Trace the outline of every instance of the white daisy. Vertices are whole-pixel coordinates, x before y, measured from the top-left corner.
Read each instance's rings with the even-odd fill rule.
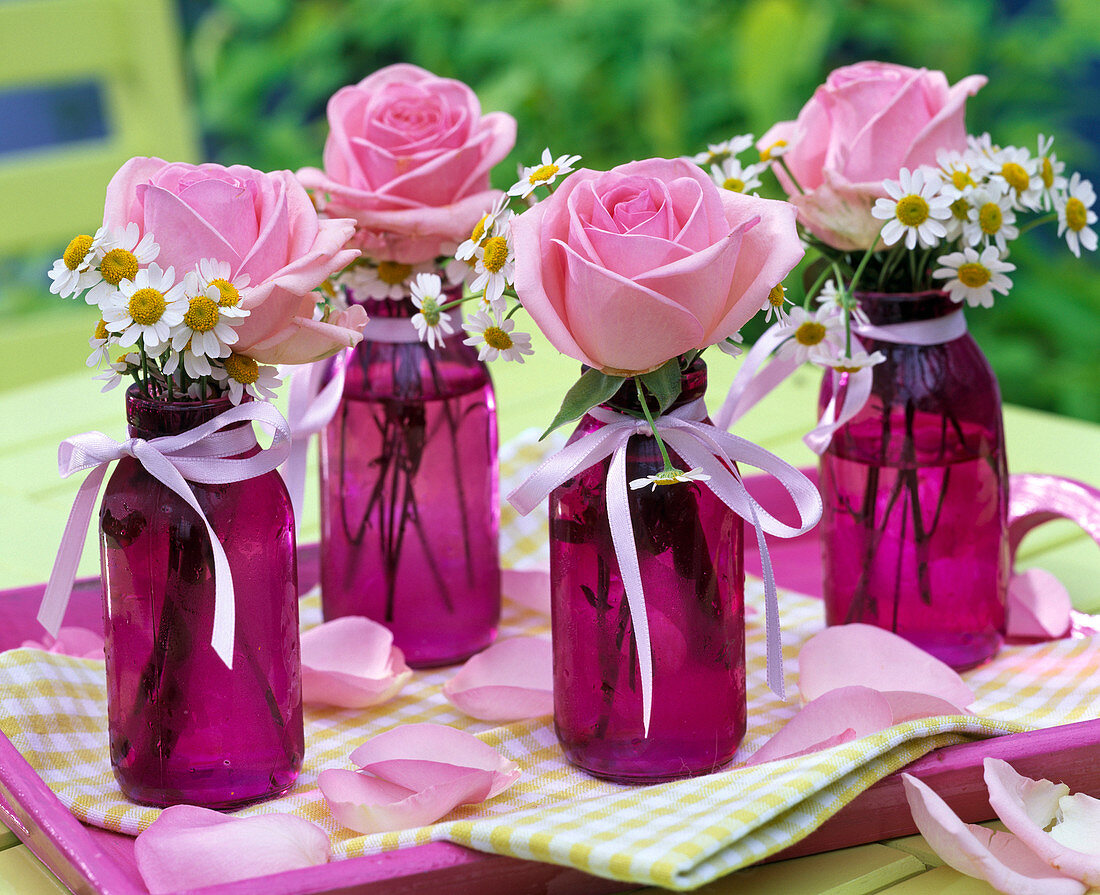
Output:
[[[487,234],[491,232],[496,221],[501,218],[510,219],[513,213],[505,209],[510,197],[506,194],[502,194],[498,199],[493,208],[480,219],[473,229],[469,238],[460,244],[454,255],[458,261],[467,261],[473,258],[478,248]]]
[[[725,354],[732,357],[736,357],[742,354],[743,335],[739,332],[735,332],[730,336],[720,342],[716,343],[719,350]]]
[[[708,144],[707,151],[696,154],[691,160],[700,166],[709,165],[719,165],[741,153],[752,146],[755,141],[753,134],[743,134],[715,144]]]
[[[1026,148],[1009,146],[992,152],[981,159],[981,165],[989,174],[1005,183],[1012,206],[1019,209],[1037,209],[1041,206],[1043,182],[1039,174],[1039,160],[1032,158]]]
[[[967,135],[967,143],[969,152],[978,159],[991,157],[1000,151],[1001,148],[992,143],[992,139],[989,133],[987,132],[977,136],[971,135]]]
[[[1015,239],[1019,236],[1019,231],[1015,224],[1016,218],[1006,185],[999,180],[992,180],[971,191],[967,199],[968,205],[967,220],[962,227],[962,236],[966,243],[971,246],[996,244],[1002,253],[1007,252],[1007,241]]]
[[[1068,188],[1068,181],[1063,173],[1066,167],[1064,162],[1058,160],[1056,156],[1051,150],[1055,138],[1039,134],[1037,143],[1039,166],[1039,175],[1042,185],[1040,200],[1040,207],[1044,210],[1052,210],[1056,196]]]
[[[211,365],[211,375],[214,380],[221,384],[223,391],[228,391],[231,402],[235,405],[239,405],[246,393],[260,400],[274,400],[275,390],[281,383],[276,367],[258,364],[254,359],[245,355],[231,354],[227,357]]]
[[[784,155],[790,148],[787,141],[781,139],[759,150],[760,162],[770,162],[776,160]]]
[[[1097,220],[1097,214],[1091,209],[1097,198],[1090,181],[1082,179],[1079,172],[1073,172],[1067,191],[1055,197],[1055,209],[1058,215],[1058,237],[1065,235],[1068,246],[1075,256],[1080,257],[1081,246],[1090,251],[1096,251],[1098,239],[1097,234],[1091,227]]]
[[[233,327],[240,325],[250,313],[238,306],[239,294],[237,288],[226,280],[217,278],[204,289],[197,275],[189,274],[185,281],[188,287],[185,293],[187,307],[181,322],[172,328],[171,339],[171,348],[177,352],[185,349],[193,355],[214,358],[224,357],[230,355],[230,347],[238,341],[238,336]],[[220,305],[223,295],[228,303],[224,306]]]
[[[464,325],[465,330],[471,335],[463,344],[479,347],[478,359],[492,361],[500,357],[507,361],[524,362],[524,355],[534,354],[529,333],[515,332],[515,322],[510,319],[501,319],[500,315],[487,310],[478,310],[471,315]]]
[[[167,360],[163,362],[163,372],[167,377],[175,374],[181,363],[186,374],[190,379],[195,380],[212,374],[212,365],[209,357],[203,354],[196,354],[189,343],[178,350],[174,348],[169,349]]]
[[[131,222],[122,230],[110,230],[104,235],[101,247],[102,254],[95,261],[99,279],[84,297],[88,305],[101,305],[111,299],[122,282],[134,280],[142,266],[151,264],[159,254],[160,246],[155,242],[152,232],[141,236],[138,224]]]
[[[93,336],[89,338],[89,346],[92,350],[85,363],[89,367],[97,367],[109,361],[108,347],[112,341],[112,334],[108,331],[104,320],[101,317],[97,324]]]
[[[366,261],[353,265],[340,274],[338,282],[351,292],[355,300],[360,301],[367,299],[380,300],[384,299],[401,300],[409,297],[412,278],[418,273],[430,271],[434,267],[430,262],[414,265],[385,260],[375,263]]]
[[[932,248],[947,234],[943,222],[951,216],[950,201],[939,191],[940,181],[937,175],[929,176],[933,169],[919,168],[912,172],[904,168],[900,172],[898,181],[885,181],[883,185],[890,198],[878,198],[871,212],[875,218],[887,221],[881,233],[882,242],[888,246],[897,242],[904,236],[907,249],[913,250],[919,241],[922,246]]]
[[[865,325],[869,325],[869,318],[849,290],[840,291],[834,279],[829,279],[824,283],[819,292],[816,299],[820,309],[825,312],[824,316],[835,315],[843,316],[846,311],[851,314],[852,319],[858,323]]]
[[[508,190],[508,196],[516,196],[525,199],[539,186],[549,186],[559,177],[563,176],[573,171],[572,165],[579,161],[582,156],[576,155],[563,155],[554,160],[548,147],[544,148],[540,165],[523,168],[519,181]]]
[[[852,373],[864,368],[876,365],[886,360],[883,352],[877,351],[870,354],[864,351],[858,350],[854,351],[850,354],[843,348],[837,351],[831,350],[832,345],[811,353],[810,360],[819,366],[831,368],[841,373]]]
[[[514,281],[515,269],[515,261],[514,248],[511,243],[510,223],[506,221],[498,221],[494,227],[492,235],[484,239],[476,254],[475,277],[470,284],[470,291],[475,294],[484,292],[484,300],[496,310],[501,310],[499,304],[506,286]]]
[[[697,468],[685,472],[677,469],[665,469],[655,474],[632,480],[629,484],[631,489],[635,490],[651,486],[651,490],[655,491],[658,486],[662,486],[697,481],[708,481],[711,477]]]
[[[759,176],[767,167],[763,164],[758,164],[743,166],[739,160],[731,157],[722,162],[711,166],[711,177],[720,188],[740,193],[747,193],[761,186]]]
[[[101,389],[101,393],[105,393],[114,389],[120,384],[124,377],[133,377],[140,369],[140,355],[136,352],[131,352],[108,364],[108,371],[93,377],[94,380],[104,381],[105,385]]]
[[[960,196],[977,185],[976,170],[979,163],[972,151],[962,152],[955,150],[942,150],[937,151],[936,160],[943,178]]]
[[[48,274],[51,281],[50,292],[64,298],[72,297],[100,282],[101,276],[94,266],[102,254],[104,242],[108,239],[108,229],[100,227],[94,236],[79,235],[70,241],[61,258],[56,260]]]
[[[774,316],[777,321],[781,321],[787,316],[784,307],[787,302],[784,285],[780,282],[770,290],[763,303],[760,309],[766,312],[765,317],[766,322],[771,320]]]
[[[173,328],[180,324],[188,308],[187,292],[196,288],[192,273],[182,281],[174,284],[174,270],[170,267],[164,272],[153,262],[149,267],[139,270],[133,279],[123,279],[101,311],[108,331],[119,334],[119,345],[126,347],[134,344],[141,338],[147,353],[154,354],[169,341]]]
[[[812,352],[824,350],[829,346],[838,349],[845,343],[845,336],[843,319],[825,309],[809,311],[798,305],[792,308],[782,326],[786,338],[776,351],[777,355],[802,363],[808,360]]]
[[[960,252],[945,254],[939,258],[940,267],[933,272],[933,278],[949,280],[943,285],[953,301],[960,303],[965,300],[971,306],[993,307],[993,291],[1006,296],[1012,285],[1006,273],[1015,269],[1014,265],[1002,260],[998,249],[994,244],[984,248],[980,255],[977,250],[967,246]]]
[[[250,274],[241,274],[231,278],[232,269],[229,262],[209,258],[200,260],[197,266],[198,288],[216,302],[223,317],[246,317],[250,312],[240,307],[242,292],[250,283]]]
[[[440,310],[440,306],[445,303],[442,297],[442,285],[440,277],[434,274],[420,273],[411,286],[411,299],[418,312],[411,319],[421,341],[426,341],[431,349],[443,343],[445,335],[451,334],[454,330],[450,322],[450,314]]]

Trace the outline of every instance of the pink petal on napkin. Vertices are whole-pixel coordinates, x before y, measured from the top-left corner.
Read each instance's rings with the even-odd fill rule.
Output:
[[[45,632],[42,641],[27,640],[22,643],[20,647],[38,649],[53,653],[100,660],[104,658],[104,639],[102,635],[89,629],[76,626],[63,626],[59,630],[56,638]]]
[[[782,728],[748,759],[745,766],[803,755],[859,738],[891,726],[893,717],[889,702],[882,694],[870,688],[861,686],[849,686],[831,690],[806,705]]]
[[[349,616],[326,622],[301,634],[302,689],[304,702],[351,708],[362,708],[383,702],[393,697],[413,674],[406,664],[401,650],[394,646],[392,633],[383,625],[363,617]]]
[[[486,798],[491,798],[510,786],[520,776],[518,766],[472,735],[445,725],[425,722],[414,724],[406,724],[376,735],[352,752],[350,759],[363,770],[387,781],[415,792],[463,778],[472,773],[478,774],[489,783]]]
[[[940,698],[924,693],[909,691],[887,691],[882,694],[889,704],[893,714],[892,724],[897,724],[921,718],[951,715],[971,715],[967,711]]]
[[[491,779],[486,775],[475,772],[468,772],[420,791],[415,791],[368,774],[340,769],[328,769],[319,773],[318,784],[335,818],[341,825],[364,834],[379,833],[425,826],[438,820],[462,804],[482,802],[489,797]]]
[[[549,640],[535,637],[514,637],[499,641],[471,658],[442,688],[444,696],[465,714],[485,721],[510,721],[545,716],[553,713],[553,687],[552,646]]]
[[[1032,851],[1015,835],[965,823],[957,817],[948,805],[925,784],[911,775],[902,774],[902,780],[914,821],[931,848],[950,866],[961,873],[987,881],[999,891],[1016,895],[1082,895],[1088,888],[1077,880],[1062,875]]]
[[[549,615],[550,611],[550,577],[547,569],[503,569],[501,575],[501,589],[503,594],[514,602],[539,613]]]
[[[141,876],[152,895],[219,884],[322,864],[328,861],[332,849],[327,835],[316,825],[301,818],[281,813],[235,818],[209,809],[188,805],[177,805],[164,810],[150,827],[138,836],[134,844],[134,855]]]
[[[1011,576],[1008,586],[1006,609],[1006,634],[1011,637],[1033,639],[1054,639],[1062,637],[1069,631],[1073,606],[1068,592],[1062,583],[1050,572],[1039,568],[1034,568]]]
[[[1022,777],[1004,760],[985,758],[984,773],[991,806],[1008,829],[1043,860],[1058,871],[1094,887],[1100,887],[1100,811],[1080,811],[1081,793],[1072,798],[1066,785]],[[1058,822],[1048,834],[1045,829],[1057,818]],[[1069,829],[1059,832],[1059,827],[1068,821]],[[1084,850],[1068,846],[1066,842],[1081,846]]]
[[[815,635],[803,645],[798,657],[800,691],[803,701],[809,702],[833,689],[854,685],[866,686],[881,691],[898,691],[921,692],[940,698],[955,706],[969,706],[975,699],[973,692],[955,671],[938,659],[890,632],[870,625],[855,623],[829,627]]]

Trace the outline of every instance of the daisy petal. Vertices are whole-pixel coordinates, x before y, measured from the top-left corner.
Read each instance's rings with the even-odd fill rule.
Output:
[[[467,715],[486,721],[510,721],[545,716],[553,713],[553,681],[551,641],[535,637],[513,637],[496,643],[467,661],[453,678],[443,685],[443,695],[454,705]]]
[[[393,697],[412,676],[400,649],[394,646],[392,633],[384,626],[367,618],[351,616],[330,620],[301,634],[302,692],[304,703],[325,704],[347,708],[361,708],[381,703]]]

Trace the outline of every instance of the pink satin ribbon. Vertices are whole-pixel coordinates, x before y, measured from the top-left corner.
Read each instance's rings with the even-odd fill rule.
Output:
[[[775,581],[764,533],[786,538],[798,536],[816,525],[822,513],[821,498],[811,482],[799,470],[755,444],[700,421],[707,415],[701,399],[654,420],[663,439],[686,463],[711,477],[698,483],[709,488],[725,505],[754,526],[761,556],[766,598],[767,664],[768,682],[774,692],[784,699],[781,637]],[[626,471],[626,449],[631,436],[653,437],[647,422],[600,407],[588,412],[605,426],[586,435],[551,456],[508,497],[509,502],[524,516],[542,502],[555,487],[607,458],[611,458],[605,493],[609,523],[638,648],[644,731],[648,736],[652,698],[652,653],[643,588],[629,504]],[[731,470],[735,463],[749,464],[775,477],[792,497],[802,525],[797,529],[775,519],[749,495],[738,472]]]
[[[1075,480],[1051,475],[1033,474],[1015,474],[1010,476],[1009,495],[1008,527],[1010,555],[1014,557],[1021,541],[1028,532],[1039,525],[1057,518],[1065,518],[1077,524],[1100,546],[1100,489]]]
[[[776,356],[765,366],[768,359],[790,335],[782,322],[777,322],[761,336],[746,355],[725,399],[714,419],[718,428],[727,429],[800,367],[801,363],[791,359]],[[826,450],[835,432],[854,417],[870,397],[873,379],[873,368],[867,367],[852,373],[838,373],[834,370],[827,371],[833,378],[832,396],[815,428],[805,435],[803,441],[818,455]],[[959,310],[940,318],[879,326],[853,324],[853,332],[862,337],[897,344],[928,346],[946,343],[966,334],[967,329],[964,313]]]
[[[211,644],[218,656],[231,668],[235,630],[235,611],[232,572],[222,546],[188,483],[219,484],[248,480],[277,468],[290,451],[290,428],[276,408],[265,402],[251,402],[233,408],[209,421],[178,435],[151,439],[131,438],[121,443],[99,432],[86,432],[63,441],[59,447],[59,471],[63,478],[83,470],[92,470],[78,490],[40,606],[38,620],[50,634],[56,636],[67,607],[94,506],[107,469],[112,462],[127,456],[135,458],[151,476],[166,486],[195,510],[208,532],[214,560],[215,602]],[[252,426],[228,428],[242,422],[260,422],[274,431],[272,446],[244,459],[237,456],[257,446]]]

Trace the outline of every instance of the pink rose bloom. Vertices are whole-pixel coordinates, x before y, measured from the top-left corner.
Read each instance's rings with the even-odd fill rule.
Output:
[[[489,188],[489,170],[509,153],[515,142],[516,121],[505,113],[482,114],[477,97],[467,85],[455,80],[442,78],[410,64],[396,64],[375,72],[356,85],[344,87],[331,96],[327,110],[330,132],[324,151],[324,171],[306,167],[297,173],[302,183],[313,192],[325,213],[354,218],[359,228],[355,243],[376,259],[415,265],[451,253],[492,206],[499,193]]]
[[[233,350],[263,363],[308,363],[359,343],[366,318],[362,309],[354,309],[326,322],[312,319],[317,297],[311,291],[354,259],[359,252],[345,247],[355,228],[351,220],[320,220],[307,193],[289,171],[266,173],[242,166],[195,165],[138,157],[124,164],[108,184],[103,224],[117,228],[135,221],[143,234],[150,231],[161,248],[156,262],[163,268],[173,267],[179,279],[204,258],[230,263],[232,279],[244,273],[250,277],[240,305],[251,312],[235,330],[239,338]]]
[[[804,254],[795,229],[795,209],[789,204],[719,189],[698,167],[685,160],[652,159],[624,164],[605,173],[583,169],[570,175],[552,195],[512,221],[516,258],[516,289],[526,310],[558,351],[595,368],[620,375],[645,372],[686,351],[714,344],[732,335],[760,309],[769,291],[785,277]]]
[[[763,151],[783,140],[787,145],[784,160],[805,194],[799,192],[780,165],[773,167],[792,203],[798,208],[798,220],[826,244],[845,251],[870,248],[883,223],[870,215],[875,199],[886,196],[881,181],[896,178],[903,166],[911,170],[921,165],[935,165],[937,151],[966,149],[965,102],[987,82],[983,75],[969,75],[951,88],[943,72],[870,61],[835,69],[800,112],[797,120],[777,123],[756,144]]]

